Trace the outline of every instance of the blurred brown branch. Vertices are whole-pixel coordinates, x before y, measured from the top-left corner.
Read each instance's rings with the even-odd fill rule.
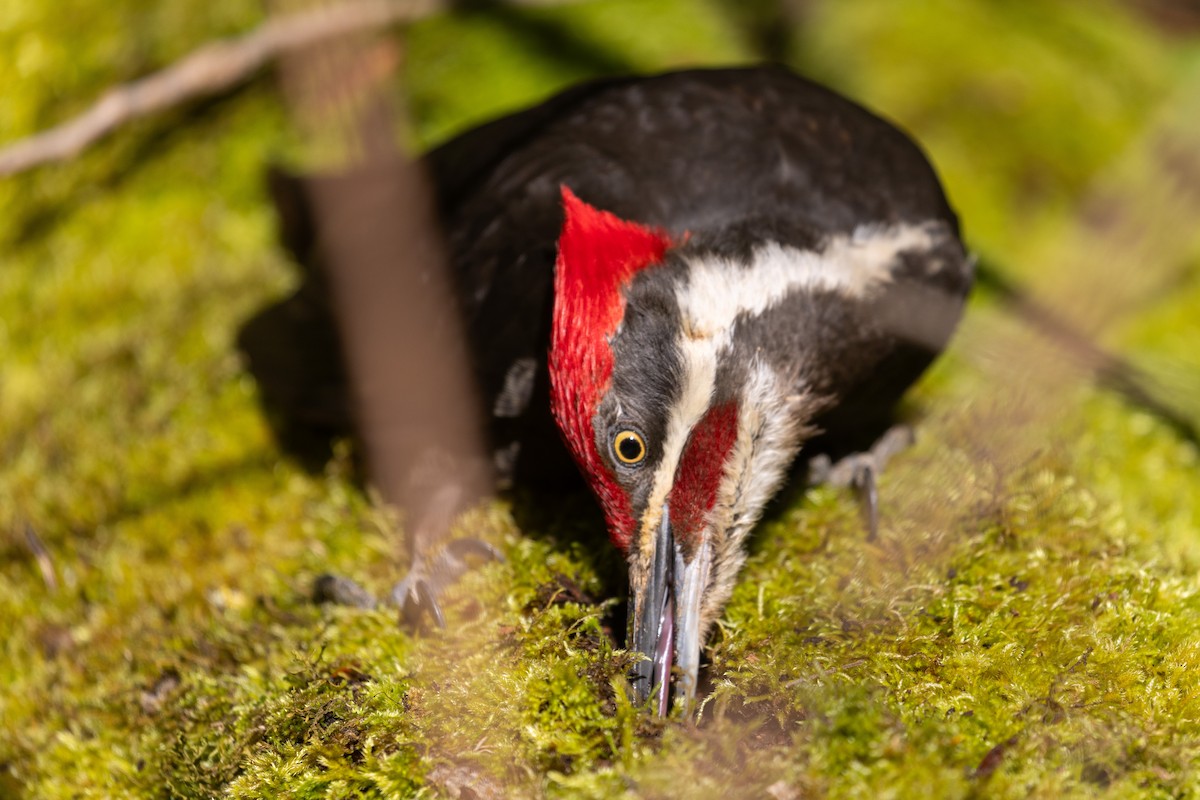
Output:
[[[238,84],[279,55],[354,32],[377,28],[425,15],[441,6],[438,0],[356,0],[270,19],[249,33],[239,37],[207,43],[175,63],[145,77],[110,89],[82,114],[58,126],[0,148],[0,177],[17,174],[35,167],[72,158],[120,126],[131,121],[200,96],[215,94]]]
[[[412,160],[396,146],[396,126],[405,116],[386,89],[401,59],[394,43],[376,40],[365,28],[339,38],[320,41],[288,54],[281,63],[285,92],[306,139],[323,142],[344,158],[343,170],[306,181],[315,216],[318,243],[351,383],[356,426],[364,446],[371,478],[385,501],[405,509],[412,557],[423,558],[444,539],[456,515],[491,489],[490,463],[484,447],[477,400],[457,308],[450,285],[448,260],[428,178],[421,163]],[[294,7],[294,2],[279,1],[280,8]]]
[[[494,484],[470,359],[451,278],[451,262],[436,209],[434,188],[423,162],[411,158],[397,146],[397,132],[406,122],[404,103],[388,90],[401,61],[400,44],[363,30],[339,39],[322,41],[282,59],[280,74],[292,114],[305,139],[326,157],[335,156],[337,171],[304,177],[302,186],[312,207],[320,265],[350,381],[355,424],[366,458],[370,479],[384,502],[404,510],[411,575],[426,585],[433,597],[418,597],[424,611],[440,617],[436,557],[444,547],[459,514],[490,493]],[[479,725],[451,700],[427,721],[429,784],[455,796],[497,798],[527,794],[516,785],[502,785],[471,761],[465,761],[456,740],[438,731],[440,725],[487,734],[489,726],[502,742],[517,740],[515,725]],[[482,634],[458,629],[440,640],[445,651],[439,659],[429,659],[414,679],[425,691],[441,694],[440,683],[475,653],[497,651],[495,630],[489,627]],[[291,8],[314,0],[274,0],[275,8]]]

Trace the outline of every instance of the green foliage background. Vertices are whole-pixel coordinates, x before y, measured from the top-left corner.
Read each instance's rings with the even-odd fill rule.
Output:
[[[313,606],[306,597],[314,575],[328,570],[360,576],[382,591],[406,561],[395,525],[352,485],[344,453],[314,477],[279,456],[233,344],[238,324],[296,280],[277,246],[262,179],[264,164],[302,152],[271,75],[227,96],[132,125],[76,161],[0,181],[0,797],[701,797],[1200,797],[1200,491],[1196,450],[1154,419],[1093,388],[1044,399],[1059,410],[1028,457],[1002,466],[977,457],[981,442],[1019,430],[971,430],[972,411],[1005,404],[1015,387],[994,385],[971,345],[1006,312],[979,294],[957,346],[918,390],[913,405],[928,418],[921,441],[884,479],[885,528],[878,542],[864,541],[850,498],[828,489],[792,495],[761,528],[743,578],[710,649],[714,689],[697,725],[652,720],[629,705],[621,681],[629,662],[605,633],[608,556],[582,543],[583,510],[567,506],[521,532],[503,499],[465,520],[464,529],[502,545],[510,558],[467,578],[450,602],[459,621],[449,635],[409,636],[386,613]],[[591,74],[758,60],[764,49],[898,121],[925,144],[944,177],[973,247],[1032,285],[1044,282],[1058,255],[1087,239],[1086,210],[1096,187],[1126,187],[1122,202],[1157,212],[1138,155],[1164,117],[1200,143],[1200,45],[1184,28],[1115,1],[813,0],[785,24],[772,2],[591,0],[562,7],[472,8],[421,22],[404,32],[408,94],[421,147]],[[109,86],[160,67],[212,37],[244,32],[262,20],[259,1],[5,0],[0,12],[0,142],[67,119]],[[1168,289],[1141,295],[1106,332],[1106,342],[1155,370],[1200,419],[1200,287],[1195,230],[1175,226]],[[969,512],[926,518],[887,512],[957,496],[966,486],[977,492]],[[57,580],[49,586],[27,546],[28,530],[45,543]]]

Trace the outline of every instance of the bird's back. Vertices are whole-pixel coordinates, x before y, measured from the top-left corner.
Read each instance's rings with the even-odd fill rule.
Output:
[[[957,240],[957,221],[927,160],[916,145],[895,127],[829,90],[777,67],[679,71],[658,76],[601,80],[572,88],[533,108],[472,129],[431,152],[425,159],[434,183],[476,375],[501,473],[518,481],[555,482],[575,472],[549,412],[546,362],[557,238],[562,225],[561,186],[599,209],[729,253],[748,251],[767,240],[807,247],[872,226],[940,224]],[[336,339],[317,270],[312,271],[286,314],[274,308],[274,323],[283,317],[297,330],[293,339],[319,343],[321,366],[289,361],[287,377],[276,369],[264,393],[282,400],[285,412],[323,422],[326,429],[347,425],[344,372],[336,359]],[[851,421],[888,408],[933,356],[927,349],[898,346],[874,364],[875,380],[866,382],[823,422],[837,432],[842,415]],[[302,259],[311,248],[311,219],[292,208],[290,244]],[[953,296],[964,296],[971,276],[965,267],[937,278]],[[260,365],[271,362],[244,332],[242,345]]]
[[[566,186],[590,204],[626,219],[663,229],[679,240],[693,237],[734,256],[770,240],[805,247],[872,227],[938,224],[957,242],[957,221],[921,149],[895,127],[831,91],[778,67],[680,71],[653,77],[601,81],[574,88],[534,108],[469,131],[428,155],[435,179],[481,388],[493,412],[493,433],[501,452],[516,453],[517,479],[561,474],[566,464],[549,411],[545,362],[557,237],[562,224],[560,187]],[[899,346],[873,364],[873,375],[820,422],[835,433],[885,413],[934,355],[925,348]],[[961,300],[970,282],[966,266],[938,277]]]

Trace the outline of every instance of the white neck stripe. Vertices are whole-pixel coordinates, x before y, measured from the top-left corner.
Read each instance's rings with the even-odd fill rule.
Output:
[[[745,265],[721,258],[695,258],[689,262],[688,282],[676,291],[686,338],[727,340],[733,323],[743,313],[758,315],[799,289],[835,291],[857,299],[865,298],[877,287],[891,281],[901,252],[930,250],[949,233],[943,223],[932,222],[923,225],[861,226],[851,234],[831,237],[821,251],[803,250],[773,242],[757,247],[751,264]]]

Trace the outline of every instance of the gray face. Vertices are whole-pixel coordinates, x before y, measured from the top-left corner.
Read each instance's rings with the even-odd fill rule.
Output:
[[[846,315],[823,297],[800,289],[763,308],[736,309],[722,325],[707,328],[691,314],[694,267],[698,261],[720,264],[720,280],[735,286],[752,273],[753,253],[742,253],[739,247],[719,251],[694,242],[670,253],[663,264],[639,273],[625,290],[626,307],[622,322],[609,342],[615,359],[611,384],[592,421],[596,447],[627,495],[636,525],[630,546],[632,563],[653,537],[663,508],[685,468],[700,466],[711,475],[725,472],[724,455],[707,452],[692,436],[713,409],[731,409],[754,421],[769,417],[790,430],[802,422],[794,396],[803,395],[805,419],[820,409],[811,386],[829,384],[819,359],[806,357],[820,350],[820,335],[845,327],[830,315]],[[756,445],[775,446],[758,430],[740,431],[742,470],[749,469],[757,459]],[[760,509],[739,503],[732,516],[742,520],[756,518]],[[780,460],[789,461],[796,448],[790,444]],[[775,483],[776,468],[759,480]],[[790,408],[780,407],[786,397],[794,398]],[[695,503],[711,505],[711,497]]]
[[[607,462],[630,499],[634,518],[639,520],[644,516],[656,473],[662,464],[670,412],[679,400],[683,371],[676,345],[680,327],[679,309],[675,288],[681,266],[669,258],[666,264],[639,274],[627,289],[625,316],[611,342],[614,360],[611,388],[602,400],[593,421],[597,450]],[[622,457],[635,455],[636,451],[621,434],[634,433],[644,446],[644,458],[636,459]]]
[[[806,409],[788,399],[792,379],[783,380],[775,364],[802,343],[803,336],[781,311],[737,307],[718,326],[696,311],[694,290],[705,292],[704,283],[693,284],[695,259],[702,257],[692,248],[679,248],[662,265],[638,274],[627,289],[625,317],[610,343],[615,361],[611,386],[592,421],[596,446],[629,498],[634,523],[629,550],[631,599],[631,647],[648,654],[663,653],[664,641],[675,643],[674,654],[685,678],[676,688],[687,699],[694,688],[700,645],[728,597],[743,557],[741,543],[796,452]],[[725,283],[739,284],[738,266],[733,262],[718,266],[716,314],[728,309]],[[639,664],[638,684],[647,691],[670,672],[670,652],[655,666]],[[755,323],[764,310],[771,319],[770,330],[760,330]],[[629,437],[636,437],[636,444],[624,449]]]

